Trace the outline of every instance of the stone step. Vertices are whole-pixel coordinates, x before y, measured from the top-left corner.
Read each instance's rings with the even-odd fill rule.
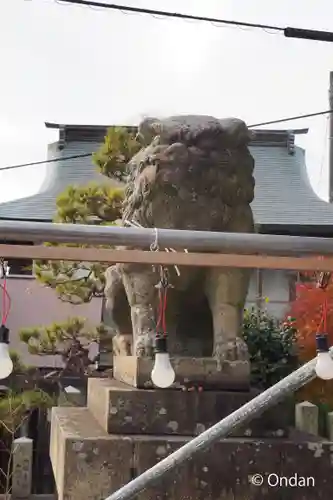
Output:
[[[116,433],[127,434],[149,434],[193,436],[199,434],[243,405],[257,395],[260,391],[232,392],[221,391],[185,392],[178,390],[138,389],[113,379],[101,378],[90,378],[88,382],[88,390],[87,405],[92,414],[106,432],[112,434]],[[288,409],[285,404],[281,404],[268,411],[261,417],[253,420],[246,428],[235,431],[234,435],[257,437],[287,437],[290,422]]]
[[[125,437],[108,435],[94,418],[87,408],[67,407],[52,408],[51,419],[50,455],[59,500],[71,500],[104,498],[130,480],[130,466],[132,458],[132,445],[131,440]],[[121,467],[121,463],[126,463],[126,467]]]
[[[256,500],[260,498],[313,500],[330,498],[333,486],[332,442],[323,441],[313,442],[279,439],[228,438],[216,443],[207,450],[196,455],[192,460],[179,466],[155,486],[151,486],[137,496],[137,500],[213,500]],[[51,456],[58,493],[58,500],[99,500],[105,498],[135,477],[139,475],[188,442],[191,438],[182,436],[120,435],[107,435],[86,408],[61,407],[52,410]]]

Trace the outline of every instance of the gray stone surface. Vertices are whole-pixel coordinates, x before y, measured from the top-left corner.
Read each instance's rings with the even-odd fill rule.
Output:
[[[266,499],[286,500],[326,500],[330,498],[333,485],[333,464],[331,458],[331,443],[292,442],[284,440],[263,440],[231,438],[215,444],[211,449],[175,470],[173,475],[169,475],[162,483],[146,490],[138,496],[138,500],[162,500],[166,498],[174,500],[260,500]],[[135,451],[138,475],[143,472],[187,442],[182,438],[168,438],[152,437],[152,439],[136,440]]]
[[[32,488],[32,474],[33,452],[33,440],[26,437],[21,437],[14,440],[12,446],[12,497],[19,499],[24,499],[30,496]]]
[[[189,435],[191,436],[199,434],[243,405],[259,393],[255,390],[244,392],[228,391],[207,391],[199,392],[195,391],[185,392],[178,390],[140,390],[114,380],[106,379],[90,378],[88,382],[88,408],[104,430],[111,434]],[[237,431],[233,435],[252,437],[287,437],[290,421],[286,405],[282,403],[265,412],[260,418],[253,419],[251,423],[244,428]]]
[[[295,411],[295,425],[298,430],[317,436],[319,435],[319,410],[318,406],[307,401],[296,404]]]
[[[260,500],[266,499],[289,500],[329,500],[333,486],[333,476],[332,443],[327,441],[306,441],[300,436],[292,441],[284,439],[227,438],[217,443],[206,452],[199,454],[192,460],[177,468],[159,484],[146,490],[138,496],[139,500]],[[121,434],[108,436],[86,409],[72,408],[55,408],[52,417],[51,456],[60,500],[102,500],[118,489],[132,478],[140,474],[186,443],[191,437]]]
[[[194,385],[207,389],[234,390],[249,390],[250,368],[249,362],[243,360],[229,361],[224,361],[221,365],[217,360],[212,358],[186,357],[175,357],[170,358],[171,363],[175,371],[176,377],[172,388],[179,388]],[[113,362],[113,376],[117,380],[138,388],[152,389],[154,386],[151,380],[151,374],[154,364],[153,360],[149,358],[142,358],[134,356],[127,356],[119,355],[114,357]]]
[[[123,222],[132,221],[144,227],[250,233],[254,231],[253,215],[250,205],[254,197],[254,160],[248,148],[250,134],[244,121],[234,118],[222,121],[208,116],[173,116],[164,120],[146,119],[139,126],[139,135],[143,148],[129,162],[129,172],[124,203]],[[178,276],[170,270],[172,289],[168,288],[168,300],[165,325],[156,325],[158,302],[158,291],[156,287],[161,278],[158,271],[141,265],[128,264],[112,266],[106,274],[106,307],[115,336],[114,349],[116,355],[127,355],[132,354],[140,358],[152,356],[157,327],[168,332],[168,348],[171,356],[195,356],[191,348],[201,342],[201,352],[197,353],[197,357],[213,357],[217,360],[216,371],[223,371],[221,365],[225,362],[239,361],[247,364],[247,377],[249,372],[247,347],[241,336],[242,316],[249,284],[250,271],[243,269],[182,269]],[[238,377],[238,370],[229,370],[230,379]],[[126,339],[129,335],[133,336],[132,346]]]
[[[99,425],[86,408],[61,407],[52,409],[50,449],[50,454],[58,495],[58,500],[100,500],[130,480],[131,474],[132,446],[131,440],[125,436],[109,436]]]

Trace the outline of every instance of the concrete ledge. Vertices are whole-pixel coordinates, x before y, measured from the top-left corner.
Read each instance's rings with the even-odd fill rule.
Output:
[[[86,408],[57,407],[52,409],[50,449],[50,454],[58,495],[58,500],[92,500],[104,498],[130,480],[131,462],[133,456],[131,439],[121,436],[110,436],[102,429]]]
[[[88,383],[88,407],[92,414],[106,432],[113,434],[150,434],[194,436],[200,433],[242,406],[254,397],[258,395],[259,391],[235,392],[218,391],[188,392],[172,390],[157,390],[137,389],[112,379],[102,378],[89,378]],[[264,413],[261,417],[254,419],[246,428],[236,431],[233,435],[257,437],[284,437],[288,436],[289,416],[288,411],[283,403]]]
[[[177,357],[170,359],[176,373],[176,380],[172,388],[178,388],[182,386],[192,385],[199,385],[208,390],[231,390],[244,391],[249,390],[250,372],[250,364],[246,361],[224,362],[220,370],[215,359],[211,358]],[[153,366],[153,360],[148,358],[138,358],[135,356],[114,356],[113,361],[113,374],[115,379],[125,383],[133,387],[145,389],[154,388],[151,378],[151,373]]]

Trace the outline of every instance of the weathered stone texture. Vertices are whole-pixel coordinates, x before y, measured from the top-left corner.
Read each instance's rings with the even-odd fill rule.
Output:
[[[293,500],[329,500],[333,486],[333,444],[325,441],[319,442],[293,441],[277,439],[228,438],[217,443],[207,451],[196,456],[188,462],[178,467],[156,486],[150,487],[139,495],[139,500],[260,500],[266,499]],[[52,417],[51,459],[60,500],[102,500],[135,477],[154,465],[190,440],[190,437],[177,436],[129,435],[107,435],[89,413],[87,409],[69,408],[55,408]],[[262,485],[251,484],[258,480],[258,474],[262,476]],[[306,484],[312,477],[314,482]]]
[[[26,498],[31,494],[32,480],[33,447],[33,440],[26,437],[22,437],[14,440],[12,446],[12,497],[19,499]]]
[[[88,408],[105,431],[114,434],[139,434],[194,435],[199,434],[243,405],[257,395],[259,391],[237,392],[207,391],[199,392],[195,391],[185,392],[178,390],[140,390],[111,379],[90,378],[88,382]],[[282,437],[288,434],[288,413],[283,403],[268,411],[261,417],[255,419],[243,429],[235,432],[235,435],[244,435],[250,437]]]
[[[142,148],[129,162],[123,214],[123,224],[131,223],[144,227],[168,228],[172,229],[251,233],[255,231],[251,206],[254,196],[254,160],[248,147],[251,135],[244,121],[235,118],[220,120],[210,116],[186,116],[174,116],[160,120],[147,118],[139,126],[139,135]],[[168,304],[166,318],[169,351],[172,356],[203,357],[214,357],[220,367],[225,362],[242,361],[249,379],[249,359],[247,346],[241,335],[243,311],[249,286],[250,271],[236,268],[182,269],[178,276],[171,267],[167,272],[174,288],[168,290]],[[133,264],[123,264],[110,267],[106,273],[106,284],[105,291],[108,322],[114,338],[113,348],[116,355],[151,357],[153,353],[158,303],[157,285],[161,278],[158,268]],[[230,380],[244,377],[229,364],[224,373]],[[205,251],[205,238],[202,238],[200,250]],[[215,363],[214,370],[221,371]]]
[[[219,451],[219,445],[212,447],[210,451],[199,456],[194,460],[181,467],[174,470],[169,476],[155,487],[150,487],[138,496],[138,500],[178,500],[182,499],[191,500],[220,500],[220,498],[228,498],[234,489],[235,471],[233,456],[235,448],[226,441],[222,455]],[[183,438],[171,437],[167,439],[153,437],[149,440],[136,441],[134,451],[137,474],[140,474],[176,450],[186,442]],[[222,494],[227,497],[221,497]]]
[[[297,404],[295,408],[295,425],[298,430],[314,435],[319,436],[319,410],[318,406],[306,401]]]
[[[100,500],[116,490],[130,480],[132,453],[132,444],[131,439],[124,436],[115,436],[107,435],[91,415],[86,408],[52,408],[52,427],[50,447],[50,453],[58,494],[58,500]]]
[[[333,485],[333,443],[321,440],[317,437],[317,442],[291,442],[281,448],[281,477],[289,477],[295,474],[298,481],[295,485],[291,485],[283,488],[283,500],[327,500],[332,497]],[[303,484],[302,478],[306,479],[308,484]]]
[[[250,366],[247,361],[225,361],[219,366],[217,361],[212,358],[174,357],[170,359],[176,374],[176,380],[172,387],[176,387],[185,386],[191,384],[201,386],[206,389],[235,390],[249,390]],[[126,356],[120,355],[114,357],[113,364],[113,373],[115,379],[138,388],[154,388],[151,378],[151,373],[154,361],[148,358],[141,358],[134,356]]]
[[[156,487],[151,487],[139,495],[139,500],[271,500],[314,500],[331,498],[333,479],[332,444],[327,442],[320,445],[306,442],[294,443],[283,440],[258,440],[234,438],[221,441],[213,446],[210,450],[197,456],[193,460],[178,468]],[[166,439],[152,438],[134,442],[135,462],[138,474],[143,472],[184,444],[185,440],[175,437]],[[254,484],[262,479],[262,485]]]

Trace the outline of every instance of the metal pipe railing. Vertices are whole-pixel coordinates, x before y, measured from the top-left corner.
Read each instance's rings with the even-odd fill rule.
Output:
[[[205,451],[212,445],[221,439],[226,437],[233,431],[261,414],[270,407],[276,404],[289,394],[297,390],[316,377],[315,371],[316,357],[273,386],[268,389],[222,420],[193,439],[145,472],[109,496],[104,500],[129,500],[135,497],[147,488],[158,483],[174,470],[199,453]],[[333,357],[333,349],[330,350],[331,357]]]
[[[77,243],[93,245],[105,245],[126,246],[140,248],[148,248],[158,240],[158,245],[162,248],[186,249],[190,251],[206,251],[223,253],[281,255],[333,255],[333,239],[323,238],[243,233],[231,233],[166,229],[140,228],[112,226],[103,227],[90,225],[44,223],[38,222],[0,221],[0,241],[26,241],[40,243],[47,241],[57,243]]]
[[[153,245],[165,248],[169,248],[207,251],[225,253],[248,254],[248,260],[256,254],[270,255],[284,254],[297,257],[302,254],[311,255],[333,255],[333,240],[321,238],[235,233],[224,233],[196,231],[182,231],[178,230],[124,227],[105,227],[81,225],[23,222],[0,221],[0,240],[27,241],[37,243],[47,241],[57,243],[80,243],[92,245],[105,245],[149,248]],[[198,453],[207,449],[215,442],[227,436],[234,430],[262,413],[271,406],[279,402],[288,394],[297,390],[315,377],[315,369],[316,359],[314,359],[225,418],[111,495],[105,500],[129,500],[148,487],[158,482],[163,477]],[[169,256],[173,254],[164,252]]]

